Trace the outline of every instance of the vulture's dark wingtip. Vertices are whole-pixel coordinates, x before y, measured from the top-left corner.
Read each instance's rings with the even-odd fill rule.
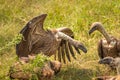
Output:
[[[42,16],[46,17],[47,15],[48,14],[43,14],[40,16]]]
[[[85,53],[87,53],[87,49],[85,47],[83,51]]]
[[[44,14],[40,15],[40,17],[44,20],[47,16],[47,14]]]
[[[87,48],[83,45],[81,45],[79,46],[81,50],[85,53],[87,53]]]

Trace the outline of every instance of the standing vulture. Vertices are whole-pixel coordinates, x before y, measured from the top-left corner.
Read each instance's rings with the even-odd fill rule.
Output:
[[[101,39],[98,44],[98,54],[101,59],[108,56],[115,57],[119,57],[120,55],[120,40],[117,39],[112,36],[109,35],[105,30],[103,26],[100,22],[94,22],[92,25],[90,30],[89,31],[89,35],[95,31],[96,30],[98,30],[101,34],[102,32],[102,34],[105,38],[106,39]]]
[[[16,52],[19,58],[20,59],[24,59],[30,55],[34,55],[40,53],[42,53],[48,56],[50,56],[55,55],[56,59],[57,59],[61,62],[62,59],[65,64],[66,62],[66,56],[68,60],[71,61],[70,55],[71,56],[74,58],[76,58],[74,52],[73,47],[77,53],[80,53],[79,49],[81,49],[85,54],[87,51],[87,50],[85,46],[80,42],[76,40],[73,39],[73,34],[72,30],[66,27],[55,29],[50,30],[46,30],[43,28],[43,24],[45,19],[47,15],[48,14],[42,14],[42,15],[35,17],[27,23],[25,27],[20,31],[20,35],[21,33],[23,36],[23,37],[20,43],[16,45]],[[58,54],[58,58],[57,56]]]

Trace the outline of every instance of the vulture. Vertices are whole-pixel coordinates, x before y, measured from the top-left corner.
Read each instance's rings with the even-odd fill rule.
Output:
[[[100,58],[101,59],[108,56],[115,57],[119,57],[120,55],[120,40],[119,40],[114,37],[109,35],[104,28],[102,24],[103,23],[98,22],[94,22],[91,26],[91,29],[89,31],[89,35],[93,33],[93,32],[97,30],[101,33],[102,33],[102,34],[105,38],[100,40],[98,43],[98,55]]]
[[[74,36],[73,32],[70,28],[64,27],[63,27],[56,29],[52,29],[48,30],[43,28],[43,24],[45,19],[47,15],[48,14],[42,14],[40,15],[36,17],[35,17],[29,21],[26,25],[20,32],[23,36],[22,41],[21,39],[20,43],[16,44],[16,53],[19,58],[19,59],[23,59],[23,60],[30,55],[35,55],[41,53],[47,56],[51,56],[54,55],[55,59],[61,62],[62,62],[66,63],[66,59],[68,59],[68,61],[71,61],[71,57],[74,57],[72,58],[76,59],[74,50],[75,51],[80,54],[80,50],[81,50],[85,53],[87,53],[87,50],[83,43],[80,42],[74,39],[73,40]]]
[[[118,75],[119,73],[120,75],[120,58],[118,57],[115,58],[111,57],[106,57],[104,58],[99,60],[100,65],[101,64],[105,64],[109,65],[112,69],[116,69]]]

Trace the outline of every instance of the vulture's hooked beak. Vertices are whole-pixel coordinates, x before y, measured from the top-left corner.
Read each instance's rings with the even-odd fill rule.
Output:
[[[103,59],[99,60],[99,62],[97,63],[102,64],[109,64],[110,62],[106,60],[101,60]]]
[[[87,53],[87,48],[81,43],[79,46],[80,49],[85,53]]]
[[[106,58],[100,59],[98,63],[101,64],[111,64],[109,63],[113,62],[113,58],[109,57],[104,57]]]
[[[102,59],[98,61],[99,64],[103,64],[104,62]]]
[[[89,31],[89,35],[91,35],[96,29],[96,27],[92,27]]]
[[[99,22],[94,22],[93,24],[92,22],[91,29],[89,31],[89,36],[91,34],[96,30],[100,31],[101,33],[102,28],[102,24]]]

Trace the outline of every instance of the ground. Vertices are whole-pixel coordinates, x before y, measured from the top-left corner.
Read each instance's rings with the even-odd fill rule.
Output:
[[[63,64],[63,66],[61,72],[55,76],[54,80],[91,80],[95,77],[99,75],[115,75],[116,73],[110,70],[108,66],[106,66],[98,64],[99,56],[98,58],[97,49],[97,43],[103,36],[98,32],[97,31],[90,36],[88,34],[88,30],[90,29],[90,25],[94,22],[98,21],[103,23],[105,28],[108,33],[114,36],[119,39],[120,39],[120,34],[119,36],[120,28],[120,0],[0,0],[0,80],[9,80],[9,77],[6,76],[8,72],[10,66],[17,60],[16,56],[15,47],[15,37],[28,21],[34,17],[44,13],[48,14],[44,24],[45,29],[56,28],[62,27],[62,26],[71,28],[74,32],[75,38],[76,39],[84,43],[88,50],[88,54],[84,54],[81,50],[81,55],[76,54],[77,58],[77,60],[72,59],[72,63]]]

